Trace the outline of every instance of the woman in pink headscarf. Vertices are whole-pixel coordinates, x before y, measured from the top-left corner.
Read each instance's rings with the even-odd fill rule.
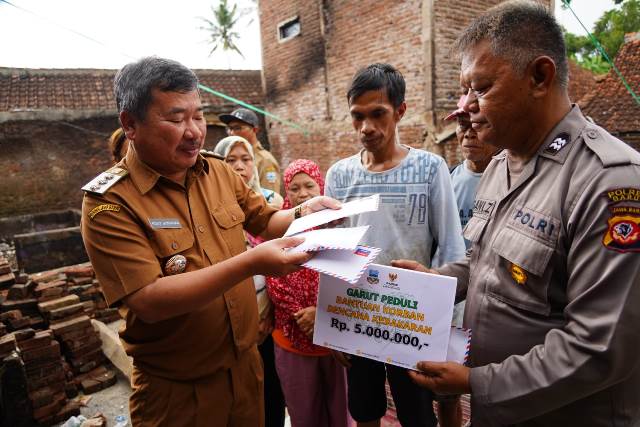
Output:
[[[293,426],[300,427],[341,427],[349,425],[346,389],[345,369],[335,361],[328,349],[314,345],[312,341],[318,290],[319,276],[317,272],[305,268],[280,278],[267,278],[267,289],[275,309],[275,328],[272,335],[275,343],[276,366]],[[318,166],[313,161],[300,159],[291,163],[284,172],[285,199],[283,209],[294,207],[324,192],[324,182]]]

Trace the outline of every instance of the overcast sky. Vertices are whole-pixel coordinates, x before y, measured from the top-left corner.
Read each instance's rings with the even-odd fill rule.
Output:
[[[226,54],[222,52],[209,56],[211,45],[207,44],[208,32],[199,29],[204,23],[199,17],[212,17],[211,6],[218,0],[183,0],[179,1],[137,0],[6,0],[13,4],[28,11],[20,10],[0,1],[0,66],[36,68],[119,68],[139,56],[156,55],[171,58],[179,61],[191,68],[214,68],[259,69],[261,65],[259,23],[255,9],[257,2],[249,0],[237,0],[239,7],[254,10],[239,23],[238,32],[242,35],[238,45],[245,58],[233,52]],[[602,12],[614,7],[612,0],[572,0],[572,6],[589,30]],[[561,24],[576,34],[584,33],[573,15],[557,6],[556,14]],[[90,41],[82,36],[89,37],[99,42]],[[561,0],[555,0],[559,6]]]

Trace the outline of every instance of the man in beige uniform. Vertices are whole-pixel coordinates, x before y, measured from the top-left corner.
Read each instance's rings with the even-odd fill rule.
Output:
[[[640,239],[640,155],[601,128],[585,120],[578,107],[570,104],[567,93],[567,65],[561,29],[552,17],[538,4],[518,2],[499,5],[474,21],[457,42],[462,55],[461,82],[468,95],[464,106],[481,141],[506,149],[493,159],[480,181],[472,217],[463,234],[473,244],[468,259],[438,268],[437,273],[458,277],[459,296],[467,295],[464,324],[473,331],[470,353],[471,368],[453,363],[420,362],[421,373],[409,373],[415,381],[440,393],[472,393],[472,426],[640,426]],[[395,265],[411,268],[420,268],[410,261],[395,261]]]
[[[261,187],[280,193],[281,191],[281,174],[279,164],[270,152],[263,147],[257,137],[259,129],[259,121],[257,116],[253,111],[243,108],[239,108],[228,114],[224,114],[219,117],[221,121],[227,124],[227,131],[228,135],[241,136],[251,143],[254,151],[256,166],[258,170],[260,183]]]
[[[119,333],[128,354],[133,357],[134,368],[130,404],[133,426],[260,426],[264,424],[262,397],[262,367],[256,347],[258,312],[251,277],[256,274],[278,275],[292,271],[309,257],[288,255],[283,249],[298,244],[300,239],[278,239],[246,252],[243,229],[266,237],[282,235],[294,217],[327,207],[336,207],[338,203],[327,198],[312,199],[300,210],[277,211],[267,205],[263,197],[249,189],[238,175],[223,161],[199,154],[207,132],[195,74],[179,63],[159,58],[146,58],[126,66],[115,76],[115,92],[121,123],[130,145],[125,158],[114,167],[97,177],[84,187],[82,230],[85,245],[108,303],[118,305],[127,322]]]

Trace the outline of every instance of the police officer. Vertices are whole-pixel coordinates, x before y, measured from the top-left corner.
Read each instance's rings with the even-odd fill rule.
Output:
[[[253,148],[261,187],[280,193],[281,189],[281,174],[279,164],[270,152],[263,147],[257,137],[259,129],[259,121],[257,116],[253,111],[243,108],[239,108],[228,114],[224,114],[219,117],[221,121],[227,124],[227,134],[235,136],[241,136],[251,143]]]
[[[471,255],[464,261],[439,267],[436,272],[458,278],[459,297],[466,293],[465,326],[472,329],[470,368],[454,363],[421,362],[411,376],[417,383],[441,393],[472,393],[472,426],[628,426],[640,424],[640,331],[637,326],[640,319],[640,155],[604,130],[586,120],[576,105],[571,105],[567,93],[567,61],[561,28],[545,8],[533,2],[504,2],[473,21],[457,42],[461,58],[461,85],[468,91],[464,107],[480,140],[504,149],[488,166],[478,188],[473,215],[463,233],[472,242]],[[425,269],[410,261],[396,261],[395,265],[417,269]]]
[[[267,205],[264,198],[247,187],[242,180],[224,161],[199,154],[207,132],[195,74],[178,62],[152,57],[126,65],[115,77],[115,93],[120,121],[130,145],[123,160],[85,186],[82,216],[82,233],[86,248],[108,304],[119,306],[127,322],[119,334],[134,365],[130,403],[131,418],[134,426],[192,426],[263,425],[262,368],[256,345],[258,311],[251,277],[256,274],[279,275],[293,271],[309,256],[289,254],[282,249],[299,244],[299,239],[278,239],[246,251],[243,230],[268,237],[281,236],[294,218],[327,207],[337,207],[338,203],[326,197],[314,198],[297,210],[277,211]]]

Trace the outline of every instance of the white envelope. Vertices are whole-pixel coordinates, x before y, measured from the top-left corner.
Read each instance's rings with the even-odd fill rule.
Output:
[[[378,210],[379,204],[379,194],[378,194],[344,203],[340,209],[326,209],[304,216],[293,221],[284,235],[286,237],[291,236],[296,234],[330,222],[339,219],[365,212]]]
[[[349,250],[354,251],[370,226],[361,226],[350,228],[330,228],[313,230],[297,234],[296,237],[302,237],[306,240],[298,246],[288,249],[289,252],[294,253],[334,249]]]
[[[351,283],[356,283],[364,271],[375,259],[381,249],[364,246],[358,246],[354,251],[348,250],[326,250],[319,252],[309,261],[302,265],[305,267],[345,281]]]

